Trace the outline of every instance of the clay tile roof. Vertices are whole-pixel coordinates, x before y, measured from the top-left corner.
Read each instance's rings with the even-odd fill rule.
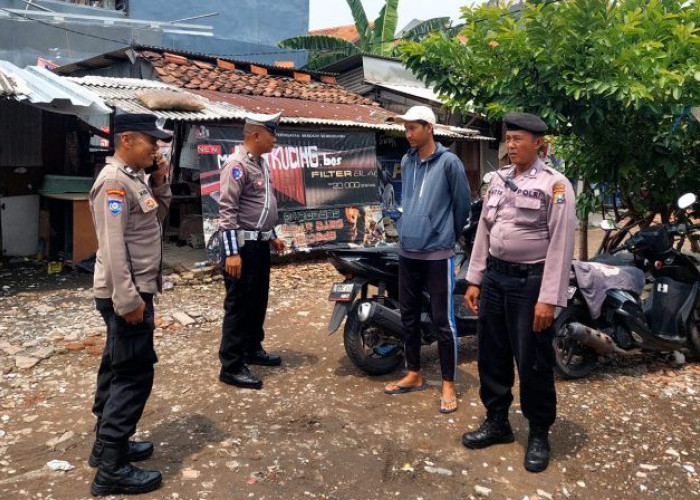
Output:
[[[319,81],[300,71],[296,78],[276,75],[256,74],[238,68],[233,64],[213,64],[179,55],[149,51],[142,51],[139,55],[150,62],[161,81],[192,90],[212,90],[224,93],[295,99],[332,104],[357,104],[377,106],[375,102],[358,94],[350,92],[340,86]],[[333,81],[327,77],[323,79],[329,82]]]
[[[325,35],[340,38],[353,43],[359,39],[359,34],[355,25],[353,24],[351,25],[347,25],[316,30],[308,32],[311,35]],[[373,27],[373,22],[369,24]]]

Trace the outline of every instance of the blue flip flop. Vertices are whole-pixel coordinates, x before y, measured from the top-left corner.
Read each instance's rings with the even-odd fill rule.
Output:
[[[428,383],[423,382],[423,384],[419,386],[404,386],[397,384],[389,384],[391,385],[395,385],[398,389],[389,390],[385,388],[383,393],[390,395],[404,394],[406,393],[422,391],[428,389],[429,387]]]

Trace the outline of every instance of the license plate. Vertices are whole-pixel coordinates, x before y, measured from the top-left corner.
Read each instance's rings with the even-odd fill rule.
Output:
[[[568,300],[571,300],[574,296],[577,290],[577,287],[573,286],[569,286],[567,296]]]
[[[329,301],[350,301],[354,290],[354,283],[335,283],[332,287],[329,297]]]

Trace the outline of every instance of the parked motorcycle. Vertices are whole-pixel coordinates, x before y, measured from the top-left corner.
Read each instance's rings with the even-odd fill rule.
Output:
[[[367,374],[378,375],[389,373],[396,369],[403,361],[402,325],[399,308],[399,276],[398,272],[399,249],[395,247],[376,247],[358,249],[329,251],[328,260],[346,280],[332,286],[329,299],[335,303],[333,314],[328,326],[329,336],[336,332],[345,318],[344,344],[347,355],[353,363]],[[482,206],[480,197],[471,204],[470,217],[462,232],[455,261],[455,267],[458,271],[453,292],[456,324],[459,337],[476,334],[476,319],[462,304],[467,285],[465,278]],[[437,330],[432,321],[429,295],[424,291],[421,319],[422,343],[427,345],[437,341]]]
[[[588,375],[594,368],[600,356],[633,355],[643,352],[669,352],[688,347],[700,356],[700,275],[698,259],[674,246],[674,242],[700,229],[700,224],[693,225],[684,222],[676,224],[659,224],[638,232],[596,262],[574,262],[570,280],[568,308],[562,310],[555,321],[556,334],[554,341],[556,366],[566,377],[579,378]],[[648,269],[652,278],[651,294],[642,301],[641,294],[645,282],[643,269]],[[680,210],[685,210],[696,202],[696,195],[688,194],[680,198],[678,204]],[[629,252],[634,260],[614,265],[614,257],[624,251]]]

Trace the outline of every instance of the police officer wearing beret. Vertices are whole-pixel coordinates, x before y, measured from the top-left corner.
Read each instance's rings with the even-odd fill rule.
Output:
[[[541,119],[531,114],[511,113],[505,116],[507,150],[511,164],[501,169],[491,181],[480,220],[467,277],[469,285],[464,304],[478,316],[478,364],[480,379],[480,395],[487,412],[487,418],[478,430],[463,435],[462,442],[467,448],[476,449],[515,441],[508,418],[508,411],[513,398],[511,391],[514,380],[513,357],[519,373],[521,410],[529,423],[529,435],[524,465],[528,471],[539,472],[548,468],[550,451],[548,432],[556,417],[556,397],[553,369],[553,321],[556,306],[565,307],[568,281],[573,254],[575,225],[574,191],[564,175],[546,166],[537,155],[548,127]]]
[[[101,313],[107,327],[107,339],[99,370],[93,411],[97,418],[96,438],[89,461],[90,465],[98,469],[91,488],[92,495],[131,494],[153,491],[160,486],[162,479],[160,472],[139,469],[130,463],[147,459],[153,452],[153,443],[129,441],[142,414],[152,388],[157,357],[153,346],[154,316],[153,297],[161,288],[162,238],[161,224],[166,215],[171,199],[171,191],[167,180],[171,166],[158,151],[158,140],[171,141],[172,135],[156,125],[156,116],[149,114],[124,114],[115,116],[114,127],[115,156],[107,158],[107,163],[98,176],[90,192],[90,205],[98,241],[94,278],[94,292],[97,310]]]
[[[277,237],[274,229],[278,220],[277,205],[268,164],[262,155],[271,152],[276,142],[276,130],[281,113],[271,115],[248,115],[244,128],[244,143],[233,155],[221,171],[220,214],[219,228],[222,240],[222,256],[226,293],[222,334],[219,356],[222,365],[219,378],[222,382],[241,388],[262,389],[263,381],[249,371],[248,365],[280,366],[281,357],[266,352],[261,345],[264,339],[264,322],[268,303],[270,272],[270,245],[277,253],[285,250],[285,241]]]

